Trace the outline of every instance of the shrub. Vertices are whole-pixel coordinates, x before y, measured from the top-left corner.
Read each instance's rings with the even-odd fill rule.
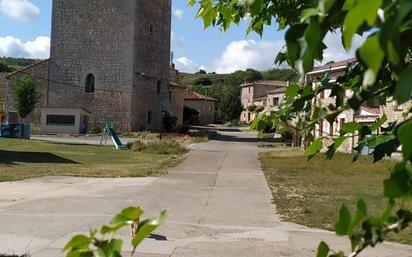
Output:
[[[144,143],[140,141],[137,141],[133,143],[128,145],[128,148],[132,150],[137,152],[141,152],[151,154],[171,154],[178,155],[187,153],[189,150],[185,147],[181,145],[178,141],[174,140],[161,140],[163,141],[159,141]]]
[[[172,116],[168,113],[166,113],[163,118],[163,126],[166,132],[170,132],[174,130],[176,126],[177,122],[177,117],[173,116]]]

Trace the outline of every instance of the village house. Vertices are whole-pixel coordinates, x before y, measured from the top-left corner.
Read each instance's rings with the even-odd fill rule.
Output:
[[[176,117],[176,125],[180,125],[183,124],[184,112],[184,101],[186,89],[186,87],[182,85],[182,79],[180,75],[178,70],[175,69],[175,65],[173,62],[171,65],[170,73],[169,92],[170,110],[169,112],[171,116]]]
[[[170,70],[171,0],[135,1],[122,0],[84,1],[74,1],[54,0],[52,9],[51,58],[8,76],[6,104],[6,117],[8,122],[14,122],[17,118],[12,102],[11,86],[17,78],[30,74],[41,83],[40,91],[42,97],[37,109],[28,117],[27,121],[48,128],[49,133],[65,131],[72,133],[83,133],[91,129],[102,129],[106,123],[113,123],[117,131],[159,130],[164,112],[172,110],[173,92],[179,91],[176,82],[169,88]]]
[[[5,123],[6,119],[5,113],[6,113],[5,109],[6,103],[6,94],[7,86],[6,75],[7,77],[8,73],[0,73],[0,124],[1,124]]]
[[[357,122],[366,125],[370,125],[376,121],[380,117],[384,114],[386,114],[388,118],[386,125],[391,122],[402,120],[402,115],[405,110],[411,106],[411,102],[402,106],[397,105],[395,101],[390,101],[383,105],[378,101],[377,101],[369,105],[363,105],[357,111],[347,110],[340,114],[332,124],[325,120],[318,123],[315,128],[315,138],[322,137],[330,138],[340,135],[340,131],[343,125],[347,122]],[[330,81],[334,83],[339,76],[343,75],[347,66],[357,61],[355,58],[342,61],[329,63],[325,65],[317,67],[312,71],[307,74],[306,82],[312,84],[314,88],[320,83],[319,79],[323,77],[326,73],[330,73]],[[335,97],[330,96],[332,90],[328,89],[318,96],[315,101],[315,104],[322,106],[326,106],[335,103]],[[358,135],[352,135],[340,148],[339,150],[345,152],[352,152],[358,141]],[[348,91],[346,94],[346,99],[350,98],[352,93]]]
[[[191,108],[198,111],[199,113],[199,125],[206,125],[214,123],[215,119],[215,112],[217,99],[207,96],[192,91],[186,90],[184,96],[184,106]]]
[[[269,114],[276,109],[276,108],[282,101],[284,96],[285,90],[288,85],[288,81],[268,81],[260,80],[262,81],[257,81],[240,85],[241,91],[241,100],[244,110],[241,114],[240,121],[242,123],[248,124],[254,120],[257,114],[264,111]]]

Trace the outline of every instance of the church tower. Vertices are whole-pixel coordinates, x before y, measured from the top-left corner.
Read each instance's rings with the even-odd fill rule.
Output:
[[[161,109],[167,109],[170,53],[171,13],[171,0],[53,0],[51,47],[50,61],[48,106],[62,108],[82,108],[91,113],[89,126],[97,126],[101,128],[108,122],[113,122],[117,130],[128,131],[145,129],[150,130],[158,130],[161,124]]]

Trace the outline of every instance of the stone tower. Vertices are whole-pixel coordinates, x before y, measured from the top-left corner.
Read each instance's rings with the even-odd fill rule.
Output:
[[[63,108],[82,108],[92,113],[88,125],[101,127],[108,122],[114,122],[116,127],[119,131],[148,130],[157,130],[160,126],[161,109],[167,109],[168,92],[171,21],[171,0],[53,0],[51,48],[50,60],[48,106]]]

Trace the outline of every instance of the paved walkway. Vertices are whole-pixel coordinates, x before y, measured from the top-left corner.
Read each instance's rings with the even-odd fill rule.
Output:
[[[346,249],[350,245],[343,239],[337,238],[331,233],[319,230],[309,229],[301,226],[280,222],[271,203],[271,194],[259,166],[257,155],[259,151],[254,141],[255,135],[247,132],[226,132],[214,141],[198,145],[185,162],[165,176],[158,178],[136,178],[114,179],[47,177],[0,184],[0,252],[22,252],[29,250],[33,257],[46,257],[63,256],[59,251],[74,234],[105,223],[117,212],[123,208],[132,205],[139,205],[147,211],[147,216],[152,217],[168,206],[170,215],[166,224],[155,232],[160,236],[145,241],[138,250],[138,256],[155,257],[191,257],[232,256],[237,257],[248,256],[259,257],[294,256],[298,257],[315,256],[315,250],[320,240],[325,240],[338,249]],[[362,255],[371,257],[412,256],[412,247],[387,244]],[[121,231],[123,237],[127,240],[129,231]]]

